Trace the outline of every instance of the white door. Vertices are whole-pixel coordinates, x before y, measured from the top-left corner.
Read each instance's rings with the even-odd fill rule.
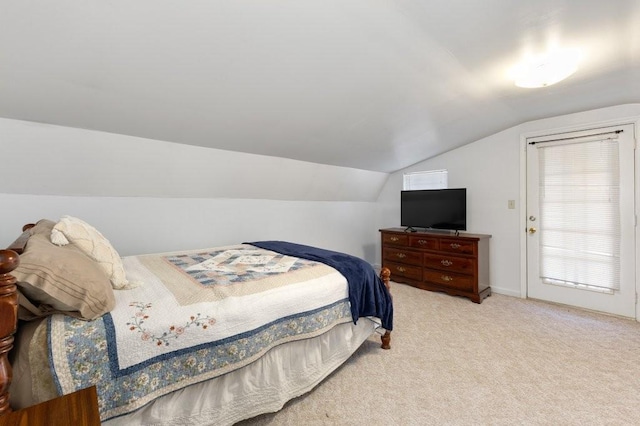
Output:
[[[635,285],[634,130],[632,124],[607,128],[527,139],[527,297],[535,298],[628,317],[635,317],[636,296]]]

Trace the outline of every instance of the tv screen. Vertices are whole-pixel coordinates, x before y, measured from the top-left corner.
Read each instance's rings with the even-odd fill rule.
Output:
[[[420,190],[401,191],[401,226],[412,228],[420,228],[450,230],[466,230],[466,188],[458,188],[454,189]]]

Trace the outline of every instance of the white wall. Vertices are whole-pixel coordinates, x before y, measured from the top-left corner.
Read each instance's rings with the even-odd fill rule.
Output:
[[[23,224],[45,218],[56,220],[64,213],[79,217],[95,225],[123,255],[216,246],[263,239],[282,239],[342,251],[373,261],[375,257],[377,196],[388,174],[272,157],[217,150],[93,131],[4,119],[0,119],[0,150],[3,160],[0,169],[0,202],[2,206],[0,225],[0,246],[7,246],[17,237]]]
[[[19,236],[22,225],[43,218],[57,220],[63,213],[79,217],[92,224],[106,236],[122,256],[137,254],[219,246],[266,239],[287,240],[345,252],[373,261],[376,253],[375,203],[363,202],[319,202],[264,200],[123,197],[100,197],[42,196],[11,194],[0,194],[2,206],[12,206],[9,211],[4,210],[1,223],[2,247],[6,246]]]
[[[22,194],[103,196],[224,198],[325,201],[375,201],[388,175],[383,173],[266,156],[199,147],[103,132],[0,118],[0,142],[4,161],[0,170],[0,177],[7,177],[0,192]]]
[[[398,226],[400,218],[400,193],[403,173],[424,170],[448,169],[450,187],[467,187],[468,232],[492,235],[490,246],[491,254],[491,286],[493,291],[514,296],[521,296],[522,247],[521,240],[525,235],[521,220],[524,216],[524,165],[522,161],[523,146],[521,142],[521,135],[567,128],[585,126],[606,121],[636,117],[640,115],[640,104],[618,106],[528,122],[495,134],[392,174],[383,188],[378,200],[379,214],[378,222],[380,228]],[[508,200],[516,200],[516,209],[508,209]],[[380,263],[379,240],[376,262]]]
[[[201,148],[98,132],[10,120],[0,119],[0,146],[3,158],[0,170],[1,192],[0,245],[7,246],[17,235],[22,224],[44,218],[55,219],[64,214],[75,215],[95,224],[123,255],[232,244],[248,240],[285,239],[341,251],[360,256],[373,263],[380,263],[380,244],[378,228],[399,226],[399,200],[403,172],[448,168],[450,187],[468,187],[468,232],[491,234],[491,282],[494,292],[521,296],[521,220],[524,214],[522,203],[521,135],[640,115],[640,104],[631,104],[524,123],[390,175],[336,167],[270,157]],[[506,208],[509,199],[516,201],[516,210]],[[237,174],[250,172],[251,179],[239,179]]]

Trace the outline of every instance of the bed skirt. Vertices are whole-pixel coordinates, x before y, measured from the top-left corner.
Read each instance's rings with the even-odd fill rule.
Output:
[[[251,364],[216,378],[167,394],[131,413],[104,421],[104,426],[158,425],[232,425],[242,420],[280,410],[286,402],[308,392],[348,359],[365,340],[373,334],[380,325],[364,317],[357,324],[349,323],[340,324],[320,336],[279,345]],[[42,370],[42,366],[17,363],[10,394],[14,408],[19,408],[37,403],[32,399],[30,370]],[[26,342],[18,342],[18,350],[25,347]],[[27,339],[31,333],[24,333],[21,337]],[[187,406],[183,401],[191,401]]]

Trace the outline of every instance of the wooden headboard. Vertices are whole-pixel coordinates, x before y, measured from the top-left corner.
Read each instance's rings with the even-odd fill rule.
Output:
[[[33,224],[23,226],[23,233],[18,239],[5,250],[0,250],[0,416],[11,411],[9,403],[9,388],[12,378],[12,368],[9,361],[8,355],[13,346],[14,337],[13,336],[17,329],[17,322],[18,300],[16,282],[15,277],[10,273],[18,267],[20,260],[18,255],[23,252],[30,234],[27,230],[33,226]]]

